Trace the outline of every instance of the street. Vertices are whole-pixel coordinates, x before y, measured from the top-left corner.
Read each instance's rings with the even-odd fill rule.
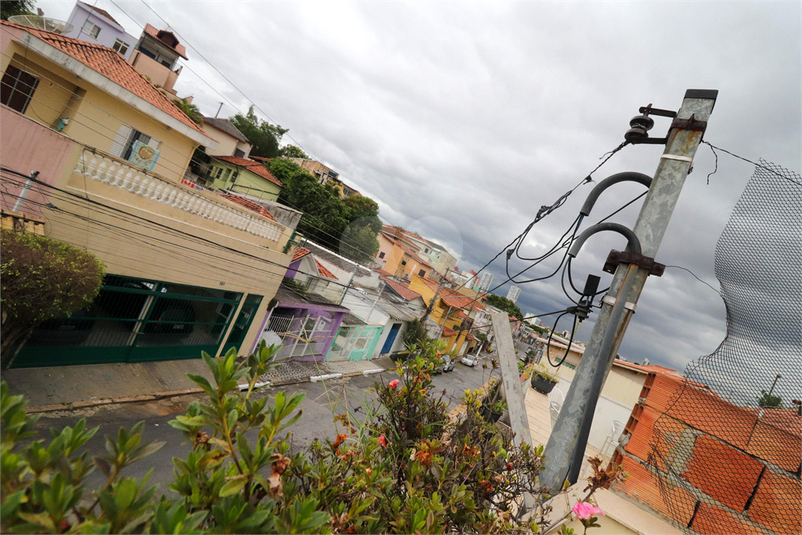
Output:
[[[172,428],[168,422],[183,412],[192,401],[205,399],[200,395],[190,395],[149,402],[102,406],[73,412],[44,413],[36,426],[40,438],[49,438],[49,428],[72,425],[82,417],[87,418],[87,428],[100,428],[86,446],[91,457],[105,452],[105,435],[116,436],[119,427],[129,428],[141,420],[145,422],[144,442],[157,440],[167,442],[159,451],[124,470],[122,475],[141,478],[153,467],[149,483],[160,485],[159,492],[168,493],[167,484],[173,481],[173,457],[184,457],[191,448],[181,432]],[[304,416],[291,428],[290,444],[294,451],[304,449],[316,438],[333,440],[342,429],[341,425],[333,422],[333,415],[343,413],[346,402],[356,418],[362,418],[366,412],[362,406],[375,400],[372,388],[376,382],[386,383],[397,377],[392,370],[382,374],[352,377],[317,383],[306,382],[283,387],[261,389],[254,394],[258,397],[271,395],[278,390],[306,393],[306,397],[300,406]],[[438,395],[445,389],[449,410],[459,405],[464,389],[477,389],[490,377],[490,369],[482,369],[482,363],[490,361],[483,359],[474,369],[458,363],[452,372],[434,376],[432,393]],[[89,489],[102,485],[104,478],[97,470],[88,479]]]

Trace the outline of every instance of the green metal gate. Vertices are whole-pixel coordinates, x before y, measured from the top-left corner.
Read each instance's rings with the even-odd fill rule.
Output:
[[[71,317],[50,320],[39,326],[15,359],[12,367],[26,367],[166,360],[199,358],[203,350],[214,355],[219,348],[242,298],[242,293],[112,275],[107,275],[99,296],[87,310],[75,313]]]
[[[377,345],[383,329],[383,326],[372,326],[368,325],[360,326],[354,326],[342,325],[338,331],[337,335],[326,359],[327,361],[344,360],[358,361],[361,360],[369,360],[373,353]]]

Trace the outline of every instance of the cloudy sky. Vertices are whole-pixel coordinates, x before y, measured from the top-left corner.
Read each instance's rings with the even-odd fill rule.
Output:
[[[801,65],[800,2],[497,2],[402,3],[146,1],[179,35],[190,57],[176,87],[180,96],[192,95],[204,114],[213,116],[223,101],[221,116],[230,116],[254,103],[259,114],[289,129],[290,141],[341,173],[343,180],[378,201],[384,221],[414,230],[447,246],[458,257],[461,270],[478,269],[523,230],[541,205],[552,203],[597,165],[600,157],[621,143],[630,119],[644,105],[677,110],[687,88],[719,89],[719,97],[704,139],[753,161],[761,157],[800,172]],[[620,352],[624,356],[682,369],[690,360],[713,351],[725,336],[725,310],[719,295],[682,270],[668,269],[663,277],[649,279]],[[753,169],[749,164],[720,153],[716,175],[710,147],[701,147],[656,260],[665,264],[684,266],[718,289],[713,268],[715,245]],[[534,227],[521,255],[541,255],[571,224],[591,186],[582,186],[558,210]],[[598,180],[621,170],[654,174],[662,146],[626,147],[593,176]],[[167,26],[141,0],[97,0],[96,5],[108,11],[136,37],[146,21],[162,29]],[[569,306],[557,278],[523,286],[519,304],[525,312],[541,313]],[[622,239],[605,232],[590,240],[575,264],[576,277],[599,273],[608,250],[625,246]],[[643,191],[640,186],[619,185],[602,196],[588,225],[618,208]],[[67,19],[74,2],[38,2],[47,16]],[[632,226],[640,201],[613,219]],[[490,267],[496,284],[504,279],[503,258]],[[664,136],[670,120],[657,118],[653,136]],[[582,324],[578,338],[587,340],[594,318]],[[510,265],[516,272],[527,265],[520,260]],[[534,275],[547,273],[546,267],[530,271]]]

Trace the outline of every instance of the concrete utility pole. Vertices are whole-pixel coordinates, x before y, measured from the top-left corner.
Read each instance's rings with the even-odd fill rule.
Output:
[[[545,467],[540,476],[540,484],[554,494],[560,491],[565,481],[576,482],[597,402],[607,375],[612,365],[650,269],[636,264],[620,263],[617,268],[608,293],[602,300],[602,308],[559,415],[545,449]],[[687,90],[681,107],[669,131],[664,152],[634,228],[634,233],[640,242],[642,256],[654,259],[678,199],[717,97],[718,90]]]

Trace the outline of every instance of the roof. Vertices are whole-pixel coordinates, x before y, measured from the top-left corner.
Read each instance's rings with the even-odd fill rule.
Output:
[[[280,187],[284,185],[275,177],[259,162],[249,159],[232,156],[213,156],[215,159],[230,163],[246,169],[251,172],[263,178]]]
[[[72,57],[101,75],[130,92],[208,138],[210,137],[179,108],[140,73],[125,60],[123,56],[110,48],[100,45],[83,41],[55,33],[21,25],[6,21],[1,21],[2,25],[19,29],[26,32],[62,52]]]
[[[446,336],[448,337],[456,335],[457,333],[453,330],[446,327],[443,327],[442,334],[442,336]]]
[[[420,294],[411,290],[406,286],[400,283],[394,281],[385,276],[380,275],[380,278],[389,286],[391,290],[405,300],[410,301],[422,297]]]
[[[349,312],[349,313],[345,315],[342,321],[342,324],[349,325],[366,325],[365,321],[353,314]]]
[[[290,307],[305,308],[324,307],[328,310],[349,313],[350,311],[346,308],[341,306],[318,295],[308,295],[304,296],[280,284],[275,296],[279,306],[284,305],[289,305]]]
[[[204,115],[203,119],[204,123],[209,125],[245,143],[250,143],[246,136],[240,132],[230,120],[224,118],[206,117]]]
[[[185,47],[179,43],[174,33],[168,30],[159,30],[150,24],[146,23],[144,30],[144,32],[159,41],[163,44],[177,53],[185,59],[187,59]],[[173,44],[168,41],[174,41],[174,44]],[[168,35],[173,39],[169,39]]]
[[[291,262],[294,262],[305,256],[311,252],[310,250],[303,247],[297,247],[295,251]]]
[[[78,4],[79,4],[90,10],[95,12],[104,17],[105,17],[119,26],[122,27],[122,25],[117,21],[106,11],[86,3],[78,0]]]
[[[316,258],[314,260],[320,276],[332,279],[337,280],[337,277],[330,271]]]
[[[240,205],[253,211],[273,221],[277,221],[263,206],[255,202],[248,199],[231,194],[220,194],[225,198]]]
[[[310,249],[315,255],[337,267],[351,273],[355,272],[359,276],[367,276],[371,274],[371,271],[357,263],[341,256],[313,242],[304,239],[304,246]]]

